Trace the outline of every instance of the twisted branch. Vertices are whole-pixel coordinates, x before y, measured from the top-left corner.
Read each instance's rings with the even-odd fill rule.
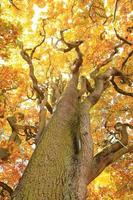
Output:
[[[60,33],[61,38],[57,41],[55,47],[58,49],[56,50],[63,51],[65,53],[71,51],[73,49],[75,49],[79,47],[83,42],[82,40],[78,41],[72,42],[71,43],[66,41],[64,37],[64,33],[67,29],[63,30],[61,30]],[[66,48],[58,48],[57,45],[59,41],[60,41],[68,47]]]
[[[38,100],[39,100],[39,103],[41,103],[41,102],[45,97],[43,91],[39,88],[38,83],[38,81],[34,73],[34,67],[32,62],[32,58],[37,48],[44,42],[44,37],[43,40],[35,47],[33,49],[30,55],[26,52],[22,46],[21,51],[22,52],[20,52],[23,59],[28,63],[30,71],[30,77],[32,81],[33,85],[33,89],[36,91]],[[46,101],[46,106],[49,112],[52,114],[52,108],[48,101]]]
[[[114,77],[112,77],[111,82],[114,88],[118,93],[128,96],[133,97],[133,93],[130,93],[125,91],[118,87],[118,86],[115,82]]]

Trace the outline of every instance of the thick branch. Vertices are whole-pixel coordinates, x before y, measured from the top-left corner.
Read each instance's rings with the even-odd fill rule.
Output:
[[[121,134],[121,140],[115,143],[110,146],[109,146],[104,149],[100,153],[96,154],[93,160],[92,167],[92,171],[88,181],[89,183],[93,180],[109,165],[115,161],[119,158],[126,153],[133,151],[133,146],[127,146],[128,142],[128,138],[127,127],[133,129],[133,127],[127,123],[123,124],[119,122],[115,125],[115,130]]]
[[[12,133],[9,139],[9,141],[13,141],[19,145],[21,142],[21,140],[18,135],[19,133],[19,132],[16,119],[15,116],[10,116],[12,117],[8,117],[7,120],[12,130]]]
[[[79,92],[79,97],[80,97],[85,93],[89,92],[92,93],[93,91],[93,89],[90,83],[86,77],[85,76],[81,76],[81,88]]]
[[[33,139],[35,138],[35,134],[37,131],[37,127],[33,126],[25,125],[21,125],[17,124],[17,121],[15,116],[10,116],[12,117],[8,117],[7,119],[12,129],[12,133],[9,139],[9,141],[13,141],[17,143],[18,144],[22,143],[21,142],[19,135],[24,136],[26,136],[26,141],[30,141],[28,140]],[[24,132],[24,134],[20,133],[20,130],[23,130]],[[20,113],[19,112],[19,116],[20,114],[22,115],[24,114]]]
[[[74,62],[72,68],[72,72],[73,74],[78,72],[80,67],[81,67],[83,60],[82,56],[83,58],[83,56],[78,46],[74,48],[76,49],[75,50],[77,54],[77,57]]]
[[[102,74],[95,77],[94,76],[95,80],[95,88],[94,90],[87,98],[89,101],[91,105],[89,106],[92,106],[96,104],[100,98],[104,90],[106,89],[107,83],[109,80],[111,76],[123,76],[121,72],[114,68],[111,68],[107,70],[106,69],[105,73]]]
[[[94,90],[87,98],[90,103],[89,102],[89,107],[95,105],[97,103],[105,89],[106,89],[110,80],[112,81],[112,77],[119,76],[121,79],[122,80],[130,86],[131,82],[131,81],[128,77],[128,75],[123,74],[123,73],[115,68],[110,68],[106,70],[103,74],[99,75],[93,74],[93,76],[95,83],[95,88]],[[123,91],[115,85],[117,91],[125,95],[132,96],[132,93],[125,92]]]

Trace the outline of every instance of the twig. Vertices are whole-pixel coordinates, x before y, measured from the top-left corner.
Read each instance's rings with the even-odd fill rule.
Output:
[[[123,70],[125,66],[125,65],[129,59],[133,54],[133,50],[131,50],[126,58],[123,62],[121,68]]]
[[[9,0],[9,1],[12,5],[14,7],[18,10],[20,10],[15,4],[13,1],[14,0]]]
[[[65,29],[60,31],[61,38],[56,42],[55,46],[59,51],[63,51],[65,53],[70,51],[75,48],[76,50],[76,47],[80,46],[83,42],[82,40],[77,41],[73,42],[69,42],[65,41],[64,34],[64,32],[68,29]],[[68,47],[66,48],[58,48],[57,46],[59,41],[60,41]]]
[[[124,91],[118,87],[114,80],[114,75],[111,80],[112,85],[113,85],[115,90],[119,93],[127,96],[133,97],[133,93],[131,93]]]
[[[117,38],[125,43],[129,45],[133,45],[133,43],[129,41],[125,38],[124,38],[118,34],[116,29],[114,28],[116,35]]]
[[[120,0],[116,0],[115,3],[114,16],[113,20],[114,22],[116,18],[116,14],[118,6],[118,1]]]

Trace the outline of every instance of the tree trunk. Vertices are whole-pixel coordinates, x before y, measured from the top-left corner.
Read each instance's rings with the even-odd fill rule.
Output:
[[[54,114],[45,130],[44,130],[39,143],[34,153],[33,154],[21,180],[13,195],[12,199],[15,200],[74,200],[78,200],[85,199],[86,191],[86,185],[84,185],[84,190],[82,198],[80,198],[78,193],[79,187],[77,184],[77,182],[80,171],[79,169],[81,164],[79,161],[79,157],[81,156],[80,147],[80,133],[79,110],[79,103],[77,87],[78,78],[75,74],[66,89],[60,101]]]

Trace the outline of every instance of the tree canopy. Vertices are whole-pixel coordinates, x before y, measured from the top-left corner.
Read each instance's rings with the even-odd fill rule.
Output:
[[[111,68],[115,68],[120,72],[119,75],[110,79],[110,83],[106,85],[106,89],[101,96],[97,104],[90,110],[91,120],[91,131],[94,142],[95,154],[99,152],[105,147],[116,142],[121,142],[120,135],[115,135],[115,126],[118,121],[128,125],[128,147],[132,149],[132,142],[133,137],[132,133],[133,125],[133,79],[133,68],[132,63],[133,47],[133,28],[132,23],[133,13],[131,0],[42,0],[25,0],[21,1],[15,0],[3,0],[0,4],[0,104],[0,178],[1,198],[6,199],[11,192],[11,188],[15,188],[35,148],[37,135],[38,131],[42,125],[40,120],[42,115],[46,118],[46,125],[50,118],[63,91],[71,77],[71,70],[77,56],[75,49],[75,45],[79,46],[83,61],[80,70],[80,74],[81,82],[78,87],[83,89],[85,93],[88,86],[88,91],[93,90],[95,73],[100,75]],[[132,159],[131,152],[123,156],[104,171],[96,180],[92,182],[88,188],[94,200],[99,198],[108,199],[131,199],[132,195]],[[45,102],[43,101],[47,110],[41,108],[42,100],[45,96]],[[83,99],[88,94],[84,93]],[[123,147],[128,148],[122,142]]]

